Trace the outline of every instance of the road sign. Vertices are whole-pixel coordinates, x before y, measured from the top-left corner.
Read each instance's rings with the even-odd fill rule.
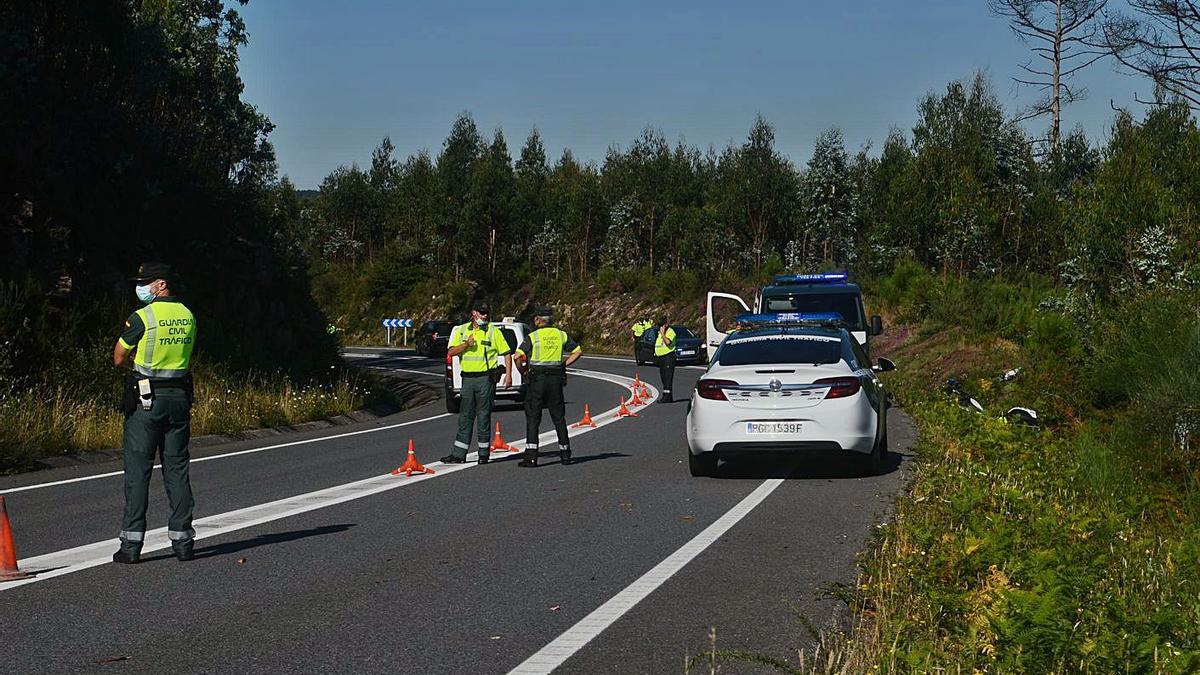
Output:
[[[382,320],[382,324],[386,331],[387,335],[387,343],[390,347],[391,330],[397,328],[404,328],[404,345],[407,346],[407,331],[415,325],[413,319],[404,319],[388,318]]]

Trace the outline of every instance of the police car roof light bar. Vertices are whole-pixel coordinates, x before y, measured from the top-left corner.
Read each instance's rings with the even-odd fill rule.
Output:
[[[835,273],[800,274],[782,275],[774,275],[774,281],[776,285],[820,284],[831,284],[846,283],[848,280],[848,274],[843,272]]]
[[[781,313],[740,314],[736,318],[736,324],[750,324],[756,327],[767,327],[815,325],[826,326],[840,326],[844,324],[844,317],[839,313],[834,312],[822,313],[808,313],[789,312]]]

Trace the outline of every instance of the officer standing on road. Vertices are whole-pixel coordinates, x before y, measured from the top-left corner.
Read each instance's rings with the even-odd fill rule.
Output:
[[[168,524],[168,534],[176,559],[186,561],[193,559],[194,531],[192,527],[194,503],[189,476],[190,413],[193,397],[193,387],[190,364],[196,336],[196,326],[193,314],[175,295],[179,281],[169,265],[148,261],[141,266],[135,279],[137,298],[146,305],[126,319],[124,331],[114,346],[113,360],[116,367],[132,367],[124,398],[124,508],[119,549],[113,556],[113,562],[131,564],[139,562],[145,534],[149,483],[156,453],[161,446],[163,480],[171,508]]]
[[[455,328],[452,332],[447,353],[448,357],[460,357],[462,385],[457,435],[451,453],[441,458],[442,463],[464,463],[470,446],[473,423],[478,422],[476,437],[479,464],[487,464],[489,459],[491,417],[495,391],[494,373],[499,367],[499,360],[502,355],[505,361],[504,388],[512,387],[512,362],[511,349],[501,331],[488,321],[489,307],[478,300],[472,307],[471,321]]]
[[[660,320],[654,347],[655,356],[659,367],[663,390],[662,403],[672,403],[672,386],[677,357],[675,346],[676,334],[669,324],[667,315],[663,315]]]
[[[637,345],[643,336],[645,331],[653,327],[653,323],[647,319],[643,319],[636,322],[632,325],[632,330],[634,338],[634,357],[637,358]]]
[[[582,354],[581,347],[563,331],[550,325],[553,318],[552,310],[544,306],[535,308],[534,323],[536,329],[529,333],[517,350],[517,359],[527,377],[528,387],[524,404],[527,426],[524,459],[517,465],[521,467],[536,467],[538,463],[540,426],[543,408],[548,409],[557,434],[560,459],[565,466],[572,463],[564,402],[565,368],[576,361]]]

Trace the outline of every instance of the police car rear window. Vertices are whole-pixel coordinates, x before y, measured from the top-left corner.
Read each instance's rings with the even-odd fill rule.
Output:
[[[772,335],[746,338],[727,342],[722,345],[717,356],[717,363],[727,366],[777,364],[827,364],[836,363],[841,360],[841,339],[818,336]]]

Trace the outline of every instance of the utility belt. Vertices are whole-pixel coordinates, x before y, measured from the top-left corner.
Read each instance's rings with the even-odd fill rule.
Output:
[[[528,370],[530,379],[539,377],[560,376],[565,376],[566,367],[563,363],[558,365],[531,365]]]
[[[487,377],[492,373],[489,369],[484,371],[471,372],[461,371],[460,373],[461,377],[466,378],[470,378]]]
[[[126,378],[122,401],[122,410],[126,417],[132,415],[139,407],[147,411],[151,409],[156,392],[160,391],[173,390],[183,392],[186,396],[190,406],[194,399],[194,382],[190,373],[181,377],[173,378],[145,378],[132,373]]]

